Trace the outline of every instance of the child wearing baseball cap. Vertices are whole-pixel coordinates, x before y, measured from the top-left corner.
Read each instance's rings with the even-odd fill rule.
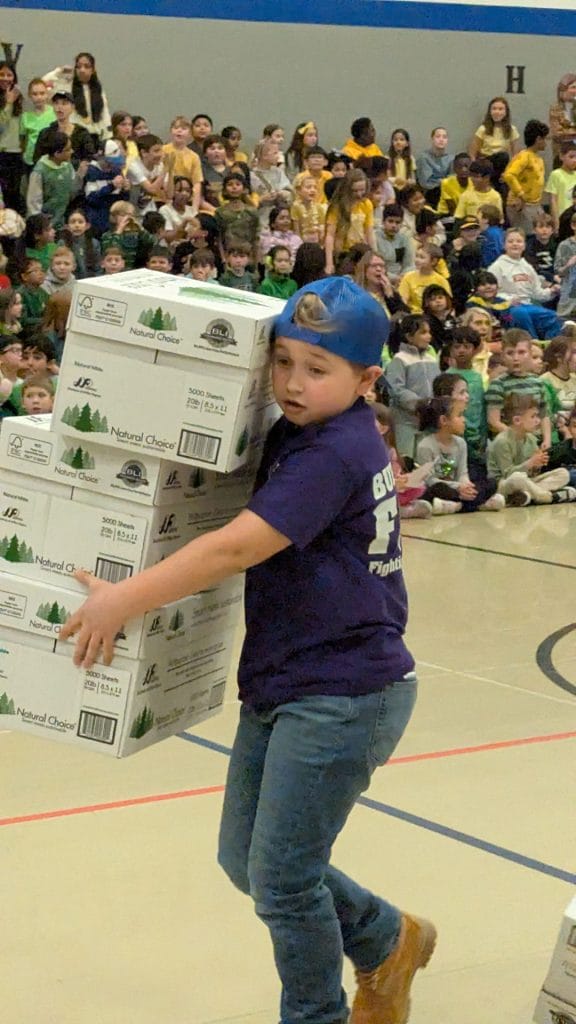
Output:
[[[201,536],[164,561],[115,586],[79,573],[90,588],[89,599],[60,632],[64,639],[76,634],[75,663],[89,667],[100,654],[110,663],[115,635],[125,620],[246,570],[246,636],[239,664],[240,721],[231,758],[220,833],[219,862],[236,886],[254,899],[256,913],[269,928],[282,987],[282,1022],[347,1022],[348,1008],[342,985],[343,955],[352,959],[359,986],[351,1013],[352,1024],[407,1021],[411,980],[432,955],[436,933],[433,924],[404,914],[330,865],[331,848],[376,767],[387,762],[409,720],[417,694],[414,662],[403,640],[407,612],[394,478],[387,451],[364,396],[381,374],[380,357],[388,332],[388,318],[373,298],[345,276],[316,281],[293,294],[276,321],[271,355],[273,391],[283,414],[268,435],[253,495],[246,509],[224,528]]]

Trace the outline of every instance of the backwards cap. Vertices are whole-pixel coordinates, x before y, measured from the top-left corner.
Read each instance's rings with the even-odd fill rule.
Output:
[[[285,337],[319,346],[341,357],[364,366],[378,365],[389,333],[389,320],[381,306],[362,288],[346,276],[324,278],[306,285],[295,293],[287,302],[283,311],[276,319],[274,329],[276,337]],[[331,330],[319,332],[309,327],[301,327],[295,320],[296,309],[300,300],[307,294],[314,294],[322,301],[327,310],[327,319],[320,322],[324,325],[329,325]]]

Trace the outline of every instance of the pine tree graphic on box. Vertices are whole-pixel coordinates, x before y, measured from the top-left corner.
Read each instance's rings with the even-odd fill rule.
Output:
[[[140,738],[153,728],[155,719],[152,709],[145,706],[137,716],[133,720],[130,732],[130,738]]]
[[[37,610],[37,616],[52,624],[64,624],[71,615],[64,606],[59,606],[55,600],[54,602],[47,602],[40,604]]]
[[[168,313],[163,311],[161,307],[157,307],[156,310],[150,309],[143,310],[138,319],[139,323],[150,328],[155,331],[163,330],[174,331],[177,329],[177,325],[176,318],[172,316]]]
[[[177,609],[171,619],[169,625],[169,630],[173,632],[177,632],[182,626],[184,622],[184,617],[181,611]]]
[[[15,715],[15,708],[14,701],[5,692],[0,695],[0,715]]]
[[[17,535],[13,535],[12,538],[5,536],[0,540],[0,558],[13,563],[32,563],[34,559],[33,549],[25,544],[24,540],[19,541]]]
[[[88,452],[79,446],[70,448],[63,452],[60,461],[72,468],[79,469],[95,469],[95,458]]]
[[[78,405],[71,407],[67,407],[61,417],[63,423],[82,432],[108,432],[109,430],[106,416],[102,417],[97,409],[92,411],[90,404],[87,403],[80,409]]]

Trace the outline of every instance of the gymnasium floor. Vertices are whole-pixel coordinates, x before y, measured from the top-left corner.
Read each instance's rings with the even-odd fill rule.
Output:
[[[576,816],[574,812],[576,735],[576,655],[575,632],[576,508],[563,506],[405,522],[404,552],[411,605],[409,640],[419,664],[420,692],[416,713],[392,763],[377,773],[367,796],[358,803],[335,850],[335,863],[406,909],[433,918],[439,929],[438,951],[415,985],[412,1024],[529,1024],[562,915],[576,885]],[[278,989],[267,932],[254,916],[249,901],[234,890],[215,865],[216,836],[228,755],[238,710],[232,679],[224,713],[181,738],[172,739],[121,762],[14,733],[0,734],[0,943],[2,1024],[229,1024],[276,1024]]]

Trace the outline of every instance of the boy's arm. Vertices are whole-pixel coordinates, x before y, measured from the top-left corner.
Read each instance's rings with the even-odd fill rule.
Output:
[[[545,448],[549,448],[551,444],[551,437],[552,429],[551,420],[549,415],[545,415],[541,417],[541,425],[542,443]]]
[[[77,636],[74,658],[75,665],[89,668],[97,658],[101,647],[105,665],[113,659],[114,637],[127,620],[138,617],[155,608],[203,590],[266,560],[289,546],[291,541],[250,510],[245,509],[231,522],[219,530],[209,532],[189,543],[168,558],[131,578],[116,584],[107,584],[80,570],[76,578],[89,586],[89,598],[61,629],[60,639]]]
[[[502,179],[509,187],[515,198],[519,199],[523,199],[523,187],[518,176],[524,168],[526,160],[524,153],[520,153],[517,157],[513,158],[507,166],[502,175]]]

